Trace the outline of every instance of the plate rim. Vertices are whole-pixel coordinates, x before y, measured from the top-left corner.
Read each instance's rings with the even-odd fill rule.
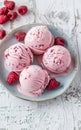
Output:
[[[74,43],[75,46],[77,51],[76,56],[76,60],[77,62],[74,69],[75,69],[75,76],[74,74],[73,78],[69,84],[67,88],[64,89],[62,93],[57,95],[57,96],[51,98],[43,99],[39,100],[41,99],[37,100],[28,99],[18,96],[12,92],[5,86],[4,85],[1,80],[0,78],[0,80],[1,88],[3,86],[5,90],[6,90],[11,94],[16,97],[20,99],[32,102],[42,102],[51,100],[56,98],[60,96],[70,87],[72,83],[75,79],[77,75],[79,67],[79,60],[80,62],[79,57],[78,47],[76,43]],[[26,26],[39,26],[37,25],[42,26],[40,25],[53,27],[56,29],[60,32],[62,32],[63,35],[68,38],[71,43],[73,41],[69,38],[70,37],[66,35],[61,28],[55,27],[54,25],[39,23],[33,23],[31,24],[25,24],[18,27],[10,31],[0,43],[0,47],[10,36],[10,35],[14,33],[19,29]]]

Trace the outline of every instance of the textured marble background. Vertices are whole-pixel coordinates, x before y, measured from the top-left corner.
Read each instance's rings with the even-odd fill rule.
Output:
[[[50,100],[52,101],[40,102],[40,103],[24,101],[20,99],[16,98],[11,95],[0,85],[0,130],[81,130],[81,74],[81,70],[79,67],[79,71],[74,82],[72,84],[70,88],[61,96],[56,99]],[[8,32],[17,27],[26,23],[42,23],[49,24],[53,25],[62,29],[64,33],[65,33],[74,41],[75,41],[78,47],[80,59],[81,61],[81,0],[14,0],[17,4],[18,6],[24,4],[22,5],[27,5],[29,9],[29,13],[26,15],[22,17],[20,17],[15,21],[4,26],[7,31]],[[0,0],[0,8],[3,4],[3,0]],[[2,24],[1,26],[0,24],[0,28],[3,28]]]

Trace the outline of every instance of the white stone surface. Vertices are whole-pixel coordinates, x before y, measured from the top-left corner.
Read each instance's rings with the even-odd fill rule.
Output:
[[[15,97],[11,95],[5,90],[0,86],[0,130],[81,130],[81,74],[81,70],[79,67],[79,71],[77,76],[75,80],[72,84],[70,88],[61,96],[56,99],[50,100],[50,101],[35,103],[37,102],[32,102],[24,101]],[[27,15],[20,17],[15,21],[4,25],[5,26],[0,25],[0,28],[4,28],[9,32],[13,29],[17,27],[26,23],[35,23],[33,22],[50,24],[56,26],[57,26],[63,30],[63,32],[67,34],[72,40],[76,42],[76,44],[78,47],[80,59],[81,61],[81,0],[13,0],[15,1],[17,6],[22,5],[27,5],[29,9],[29,13]],[[4,0],[0,0],[0,8],[3,4]]]

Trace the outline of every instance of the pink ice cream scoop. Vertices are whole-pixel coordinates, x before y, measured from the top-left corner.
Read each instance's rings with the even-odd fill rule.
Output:
[[[33,55],[30,49],[27,47],[22,43],[18,43],[16,44],[11,46],[7,49],[5,50],[4,55],[4,62],[5,68],[9,71],[20,72],[24,69],[22,68],[28,67],[31,63],[32,65],[33,59]]]
[[[17,86],[19,92],[25,95],[33,97],[40,96],[43,92],[47,85],[49,81],[49,76],[46,70],[43,70],[40,66],[36,65],[32,65],[27,68],[23,69],[22,73],[21,71],[19,82],[20,80],[20,85]]]
[[[56,45],[50,48],[44,53],[43,58],[43,63],[46,68],[52,72],[57,73],[61,73],[67,70],[70,66],[72,62],[71,54],[70,54],[69,50],[64,47],[59,45]]]
[[[47,49],[53,45],[54,43],[54,38],[52,34],[48,29],[46,26],[35,26],[37,27],[32,27],[28,32],[25,38],[25,44],[32,50],[34,54],[38,55],[39,54],[43,54],[46,50]]]

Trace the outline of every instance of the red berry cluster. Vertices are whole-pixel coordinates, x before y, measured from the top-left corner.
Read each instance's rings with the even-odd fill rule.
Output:
[[[9,1],[5,0],[4,2],[5,8],[6,6],[9,10],[13,10],[15,7],[15,2],[13,1]]]
[[[27,6],[23,5],[19,7],[18,7],[18,13],[17,12],[12,10],[16,9],[15,8],[15,2],[13,1],[4,0],[4,5],[5,7],[0,8],[0,24],[4,24],[8,21],[12,21],[16,19],[18,16],[18,14],[19,13],[21,15],[25,15],[28,11],[28,10]],[[0,37],[0,39],[3,39],[3,37]],[[2,33],[1,30],[0,33]],[[3,30],[2,29],[2,31],[3,31]]]

